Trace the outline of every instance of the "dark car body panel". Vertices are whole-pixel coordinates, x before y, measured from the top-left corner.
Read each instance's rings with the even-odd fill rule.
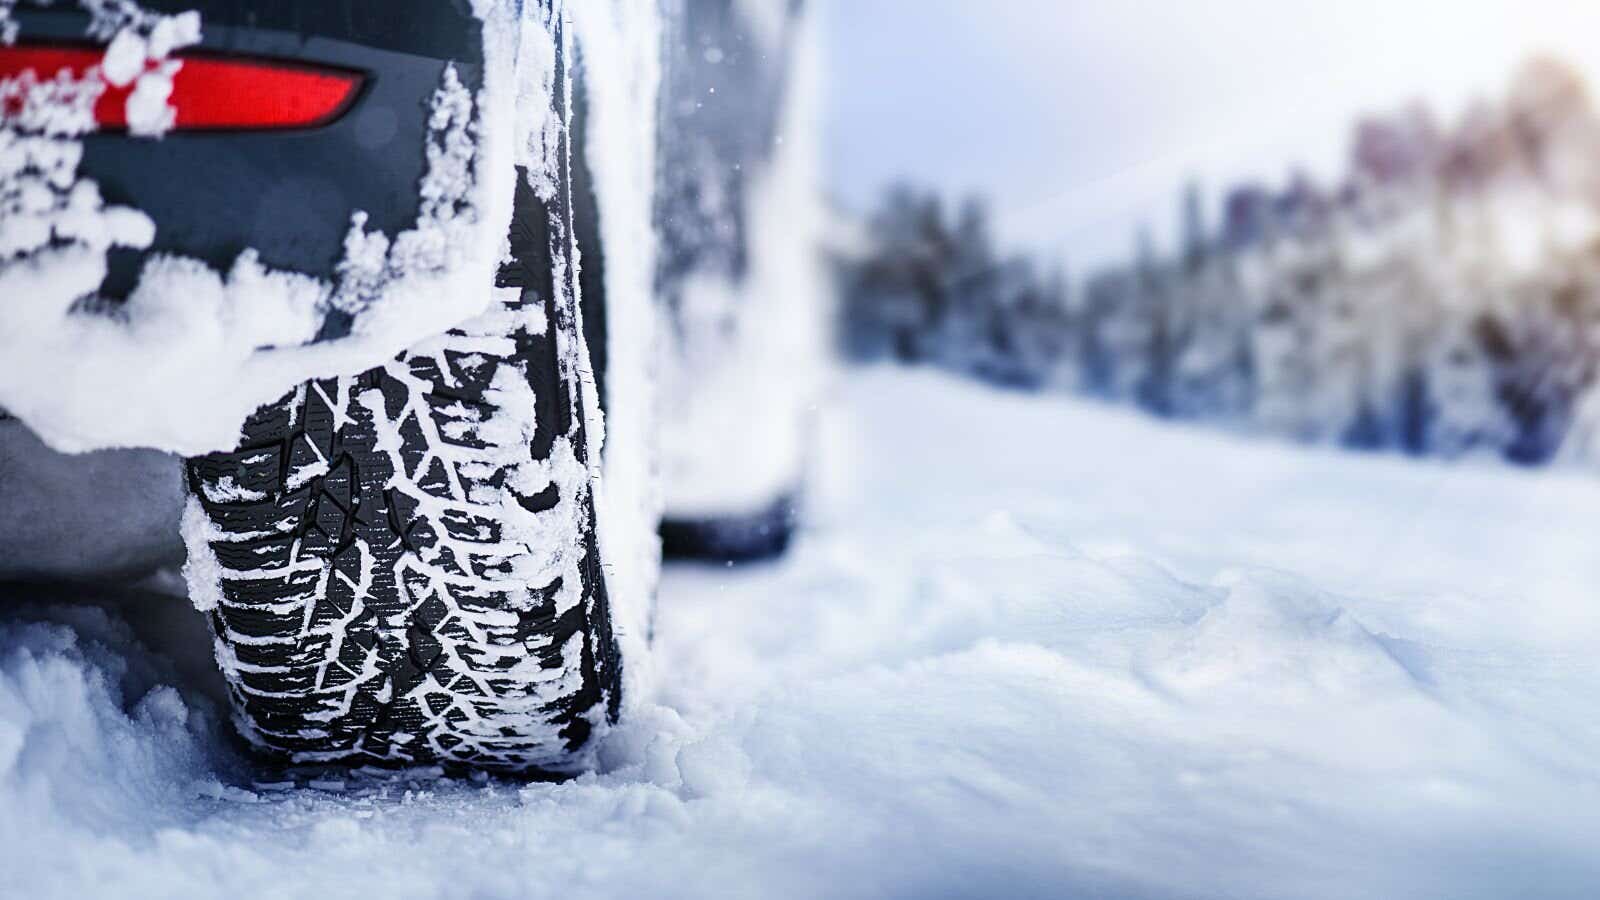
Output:
[[[157,224],[155,243],[147,252],[114,251],[103,295],[113,298],[127,296],[148,254],[167,253],[197,258],[224,272],[245,249],[254,249],[265,266],[327,278],[333,276],[354,211],[368,214],[367,227],[393,235],[412,226],[417,218],[431,100],[448,65],[454,65],[464,84],[475,89],[482,81],[481,25],[463,0],[307,0],[265,3],[236,0],[149,0],[140,5],[153,12],[199,11],[202,18],[202,42],[187,52],[273,59],[360,72],[365,80],[359,95],[344,115],[321,127],[280,131],[172,132],[156,140],[109,133],[88,136],[80,172],[97,182],[107,202],[143,209]],[[20,42],[83,42],[90,21],[85,14],[59,5],[45,10],[19,9]]]

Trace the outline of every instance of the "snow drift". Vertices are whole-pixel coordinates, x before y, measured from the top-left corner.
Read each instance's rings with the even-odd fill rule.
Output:
[[[818,519],[787,563],[762,569],[669,569],[657,625],[660,702],[640,709],[600,750],[604,771],[556,785],[446,779],[431,771],[392,774],[256,770],[234,753],[174,623],[145,629],[148,651],[119,622],[148,623],[148,606],[115,613],[79,610],[60,589],[25,591],[34,607],[0,626],[0,864],[20,896],[221,896],[627,896],[1588,897],[1600,883],[1600,738],[1590,724],[1600,673],[1591,526],[1600,488],[1586,479],[1481,467],[1448,467],[1249,443],[1152,424],[1129,413],[996,393],[937,375],[877,372],[852,384],[829,442],[836,465],[819,485]]]

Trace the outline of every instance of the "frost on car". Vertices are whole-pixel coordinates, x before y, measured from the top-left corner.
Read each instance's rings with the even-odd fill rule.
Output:
[[[816,258],[817,202],[810,149],[813,48],[803,4],[738,0],[678,0],[670,17],[663,86],[657,221],[661,236],[658,288],[669,317],[663,388],[663,464],[666,517],[662,531],[668,552],[722,558],[761,556],[782,551],[794,524],[794,505],[804,480],[812,406],[820,389],[826,291]]]

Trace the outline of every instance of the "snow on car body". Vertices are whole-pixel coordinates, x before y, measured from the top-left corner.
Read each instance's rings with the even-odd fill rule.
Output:
[[[518,103],[513,87],[555,67],[551,39],[515,25],[518,3],[419,3],[417,11],[395,17],[389,4],[351,0],[327,3],[156,2],[143,5],[84,0],[7,6],[0,109],[0,182],[10,197],[0,258],[0,294],[9,298],[0,323],[0,354],[12,362],[0,376],[0,403],[55,445],[70,450],[139,445],[192,453],[230,446],[245,416],[306,377],[357,372],[488,307],[486,291],[504,251],[514,159],[551,181],[555,155],[518,144],[519,117],[549,116],[549,104]],[[113,321],[93,314],[96,300],[118,303]],[[549,122],[522,123],[536,135],[550,130]]]

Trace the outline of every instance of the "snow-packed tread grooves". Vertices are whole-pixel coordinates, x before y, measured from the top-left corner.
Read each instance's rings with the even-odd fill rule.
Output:
[[[567,772],[587,765],[591,733],[617,714],[619,669],[594,533],[579,314],[561,251],[568,239],[566,204],[549,211],[521,184],[512,258],[499,280],[516,295],[482,318],[359,376],[314,382],[259,412],[247,423],[244,449],[190,461],[191,490],[213,527],[205,543],[220,572],[219,601],[210,614],[242,732],[260,747],[296,763],[455,763],[498,770]]]

